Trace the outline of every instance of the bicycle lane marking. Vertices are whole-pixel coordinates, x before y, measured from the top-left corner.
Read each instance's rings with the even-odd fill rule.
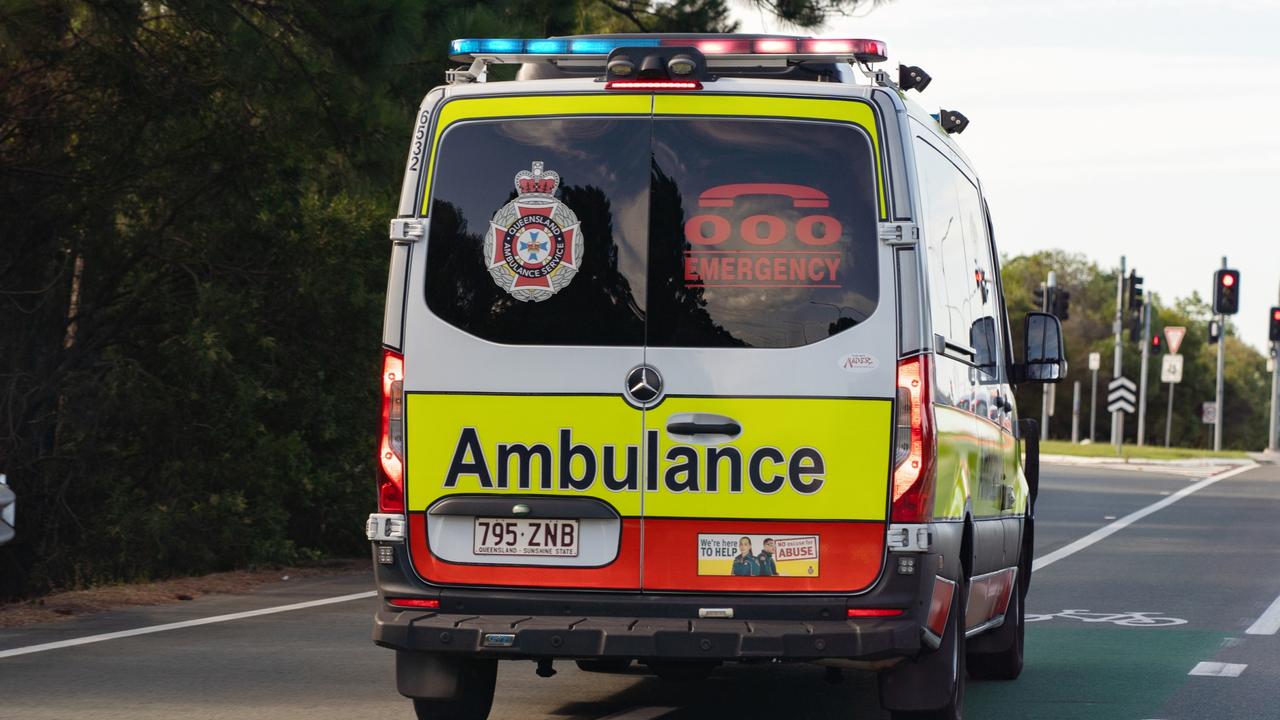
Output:
[[[1178,491],[1173,494],[1114,521],[1071,543],[1033,561],[1032,572],[1036,572],[1098,543],[1132,524],[1197,492],[1214,484],[1258,467],[1255,463],[1237,467],[1201,480]]]
[[[1017,684],[970,684],[965,708],[976,717],[993,717],[1010,714],[1042,720],[1095,720],[1099,718],[1139,718],[1166,717],[1155,711],[1186,682],[1188,670],[1222,643],[1222,631],[1196,628],[1194,624],[1160,611],[1161,603],[1125,603],[1123,596],[1110,600],[1124,605],[1093,605],[1086,616],[1080,606],[1089,607],[1089,600],[1075,605],[1068,598],[1080,596],[1069,588],[1076,583],[1070,570],[1051,574],[1052,586],[1041,586],[1041,595],[1051,587],[1062,593],[1060,609],[1051,614],[1051,622],[1028,622],[1025,669]],[[1035,571],[1086,550],[1127,527],[1203,489],[1256,467],[1250,464],[1205,478],[1124,516],[1032,562]]]

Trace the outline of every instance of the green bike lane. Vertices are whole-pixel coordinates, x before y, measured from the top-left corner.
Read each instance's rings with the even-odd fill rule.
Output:
[[[1035,572],[1028,600],[1028,613],[1054,617],[1027,625],[1025,670],[1018,681],[1007,683],[970,683],[966,716],[1054,720],[1250,718],[1279,718],[1273,691],[1280,683],[1280,644],[1275,637],[1244,634],[1280,593],[1280,551],[1275,520],[1280,511],[1280,467],[1263,466],[1223,479],[1133,522],[1111,535]],[[1046,467],[1038,509],[1037,556],[1042,558],[1118,518],[1153,504],[1196,482],[1185,477],[1122,470]],[[1248,664],[1239,677],[1209,677],[1188,675],[1201,662]]]

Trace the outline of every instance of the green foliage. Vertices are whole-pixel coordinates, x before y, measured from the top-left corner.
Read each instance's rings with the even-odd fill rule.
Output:
[[[603,31],[732,29],[726,0],[414,2],[407,0],[140,3],[135,1],[4,0],[0,15],[0,366],[0,465],[21,498],[20,536],[0,554],[0,597],[100,581],[151,577],[362,551],[361,519],[373,504],[372,471],[382,294],[387,273],[386,220],[393,215],[412,119],[423,94],[443,78],[449,39],[465,36],[538,36]],[[785,19],[808,25],[859,2],[806,2],[765,6]]]
[[[1057,273],[1057,283],[1071,292],[1070,318],[1062,324],[1069,361],[1069,377],[1054,387],[1056,411],[1050,422],[1050,438],[1070,439],[1073,383],[1078,380],[1082,386],[1080,437],[1088,438],[1091,373],[1088,369],[1088,353],[1100,352],[1103,366],[1098,375],[1097,443],[1109,443],[1112,417],[1105,410],[1106,385],[1113,377],[1114,339],[1113,331],[1117,280],[1115,270],[1105,271],[1082,256],[1056,251],[1045,251],[1006,260],[1001,271],[1013,326],[1014,348],[1021,348],[1021,318],[1032,309],[1032,295],[1051,269]],[[1145,444],[1163,446],[1169,387],[1159,381],[1165,326],[1185,326],[1188,330],[1179,352],[1184,356],[1184,378],[1175,390],[1171,444],[1177,447],[1202,448],[1212,447],[1212,426],[1201,423],[1200,405],[1215,398],[1216,346],[1208,344],[1207,327],[1213,313],[1205,300],[1195,293],[1168,305],[1154,295],[1151,334],[1161,336],[1161,348],[1150,351]],[[1270,379],[1265,370],[1267,358],[1232,335],[1229,322],[1226,344],[1224,447],[1241,450],[1265,447]],[[1124,375],[1138,384],[1140,378],[1142,343],[1129,342],[1126,312],[1123,354]],[[1042,398],[1040,386],[1025,385],[1017,393],[1020,410],[1025,417],[1041,417]],[[1137,417],[1129,416],[1125,424],[1125,442],[1137,442]]]

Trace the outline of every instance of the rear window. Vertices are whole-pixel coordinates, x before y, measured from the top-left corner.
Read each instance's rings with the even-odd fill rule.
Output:
[[[644,336],[644,285],[647,233],[650,123],[648,118],[590,118],[583,117],[470,122],[452,126],[443,137],[437,159],[427,248],[426,297],[430,311],[454,326],[485,339],[508,344],[573,345],[642,345]]]
[[[426,295],[429,309],[441,319],[484,339],[508,344],[782,348],[817,342],[866,320],[878,301],[876,185],[870,140],[860,128],[839,123],[725,118],[601,118],[576,117],[467,122],[449,128],[437,154],[427,251]]]
[[[806,121],[658,118],[654,122],[648,293],[648,344],[658,346],[729,347],[794,347],[822,340],[869,318],[878,299],[876,193],[870,142],[866,134],[850,125]]]

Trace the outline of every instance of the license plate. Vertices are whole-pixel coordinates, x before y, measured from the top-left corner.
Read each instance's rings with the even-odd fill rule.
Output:
[[[490,555],[558,557],[578,557],[578,520],[558,519],[532,519],[476,518],[474,523],[473,548],[474,555]]]

